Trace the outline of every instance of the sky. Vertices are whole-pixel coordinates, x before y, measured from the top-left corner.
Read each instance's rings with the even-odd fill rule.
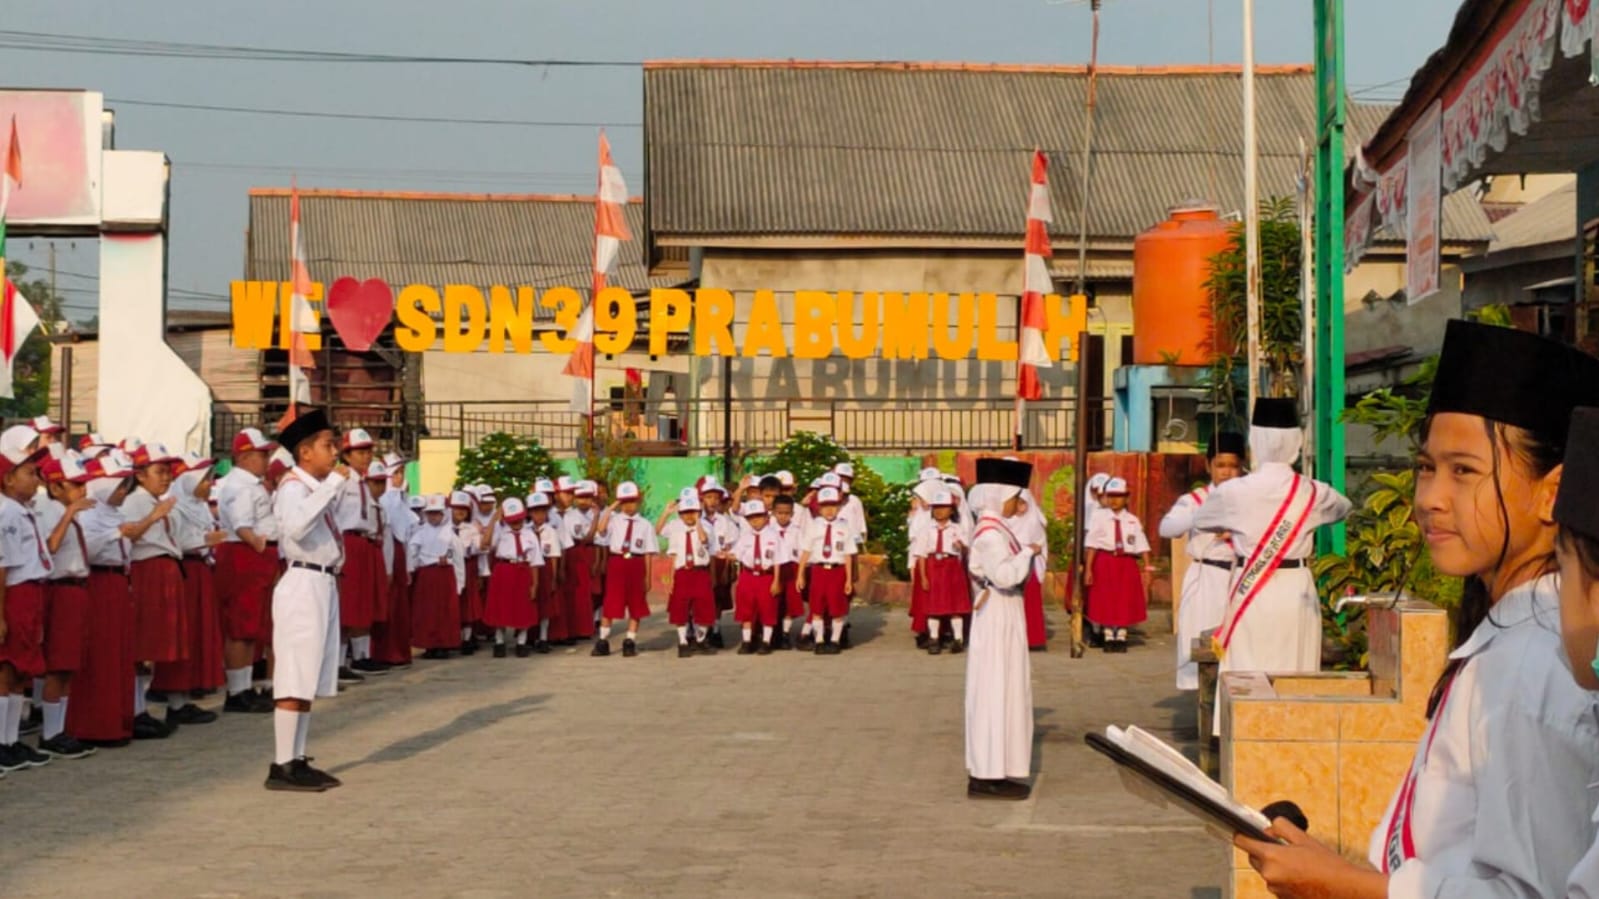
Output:
[[[186,292],[171,305],[224,310],[228,282],[241,276],[249,188],[288,185],[292,173],[301,187],[515,193],[593,193],[596,123],[605,123],[616,158],[635,194],[641,185],[641,70],[636,66],[598,67],[280,62],[137,57],[15,49],[0,49],[0,86],[99,89],[117,112],[117,147],[163,150],[173,162],[169,287]],[[282,0],[261,4],[206,0],[54,0],[48,3],[9,4],[2,28],[17,32],[401,55],[637,61],[670,58],[779,58],[1079,64],[1088,60],[1090,11],[1085,0],[686,0],[670,4],[645,0],[454,0],[444,3],[409,0]],[[1243,0],[1104,0],[1100,55],[1103,64],[1143,65],[1241,62]],[[1349,89],[1362,99],[1398,99],[1414,70],[1444,41],[1459,0],[1345,0]],[[1258,63],[1309,63],[1312,57],[1311,0],[1257,0],[1255,30]],[[578,126],[503,126],[291,117],[143,106],[128,101],[390,115],[583,123]],[[94,241],[56,240],[59,283],[74,319],[93,315],[97,261]],[[13,239],[8,254],[38,268],[46,265],[48,241]]]

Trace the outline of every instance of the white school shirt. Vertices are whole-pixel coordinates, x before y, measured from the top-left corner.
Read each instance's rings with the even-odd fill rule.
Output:
[[[492,552],[495,561],[521,561],[531,566],[542,566],[546,563],[542,535],[532,528],[531,522],[527,522],[519,533],[504,525],[498,530]],[[520,538],[520,553],[518,549],[518,538]]]
[[[419,521],[419,517],[409,507],[404,489],[389,487],[379,499],[385,537],[381,549],[387,574],[393,576],[395,561],[395,541],[403,545],[408,543],[410,534]]]
[[[487,573],[482,570],[487,564],[490,554],[481,550],[482,529],[473,519],[455,526],[450,520],[446,511],[446,522],[440,526],[450,532],[457,548],[456,557],[460,560],[463,572],[468,565],[479,565],[480,574]],[[419,527],[428,527],[425,518]]]
[[[1265,463],[1249,474],[1228,481],[1214,488],[1194,514],[1193,526],[1202,530],[1230,532],[1237,555],[1248,559],[1262,540],[1286,497],[1295,473],[1290,465],[1280,463]],[[1353,508],[1350,501],[1327,484],[1317,481],[1315,499],[1302,529],[1284,555],[1284,559],[1304,559],[1312,553],[1315,529],[1343,520]]]
[[[549,510],[547,526],[551,527],[557,532],[560,542],[560,547],[563,552],[576,544],[576,538],[572,531],[563,511],[552,505]]]
[[[1389,897],[1539,897],[1564,895],[1569,876],[1596,839],[1592,812],[1599,793],[1599,721],[1595,710],[1596,696],[1577,686],[1567,665],[1560,634],[1558,574],[1548,574],[1508,592],[1451,658],[1465,660],[1430,726],[1418,743],[1417,758],[1424,758],[1415,784],[1411,818],[1416,855],[1390,874]],[[1369,861],[1381,870],[1391,842],[1399,845],[1398,828],[1393,826],[1398,790],[1370,840]]]
[[[22,504],[9,497],[0,497],[0,563],[6,567],[6,586],[47,579],[53,567],[43,533],[30,505]]]
[[[779,528],[774,522],[768,521],[767,525],[759,531],[749,528],[733,547],[732,551],[739,565],[746,570],[761,570],[772,571],[796,559],[788,555],[788,549]],[[757,536],[760,542],[759,556],[756,551]]]
[[[1208,485],[1181,496],[1158,524],[1158,532],[1161,537],[1170,540],[1186,537],[1185,553],[1191,559],[1198,561],[1207,560],[1231,563],[1235,560],[1237,554],[1227,534],[1202,530],[1195,527],[1194,520],[1197,512],[1209,498],[1216,485]]]
[[[541,563],[558,560],[563,556],[567,545],[565,536],[556,518],[553,516],[542,526],[535,527],[533,532],[537,539],[542,557]],[[531,520],[528,526],[532,526]]]
[[[709,565],[711,557],[716,551],[717,542],[713,531],[705,526],[702,519],[691,529],[680,516],[665,523],[660,532],[660,537],[665,543],[665,551],[672,556],[674,569],[688,567],[704,567]],[[689,555],[689,536],[693,533],[692,546],[692,561]]]
[[[176,539],[176,526],[173,518],[176,513],[175,509],[149,527],[131,546],[131,560],[138,561],[164,556],[180,558],[182,554]],[[122,506],[125,517],[131,522],[139,522],[148,517],[160,501],[142,486],[137,486],[129,494]]]
[[[173,525],[173,536],[180,550],[187,555],[191,553],[210,556],[210,549],[206,543],[206,535],[216,529],[216,522],[209,510],[201,503],[197,509],[180,501],[174,508],[169,517]]]
[[[131,558],[129,541],[121,536],[120,527],[126,523],[120,508],[103,501],[97,501],[96,505],[78,515],[75,520],[82,526],[89,551],[89,565],[120,569],[125,569]]]
[[[236,531],[247,527],[267,541],[276,542],[279,538],[280,530],[273,512],[272,498],[261,479],[242,468],[234,467],[216,483],[218,514],[227,542],[242,542]]]
[[[909,554],[911,559],[930,558],[940,552],[944,555],[959,556],[967,544],[967,538],[962,527],[953,520],[942,524],[930,519],[917,530],[916,535],[911,539]]]
[[[1140,521],[1135,515],[1126,509],[1116,512],[1107,507],[1102,509],[1092,522],[1085,541],[1086,548],[1109,552],[1120,551],[1130,556],[1150,552],[1151,548]],[[1121,546],[1117,545],[1116,527],[1120,523]]]
[[[340,531],[355,531],[370,536],[376,536],[379,528],[380,505],[378,499],[372,496],[371,488],[363,473],[351,469],[351,474],[343,484],[334,509],[336,522]]]
[[[1567,885],[1566,899],[1599,899],[1599,841],[1592,845],[1569,877]],[[1599,811],[1595,811],[1594,820],[1597,829],[1599,829]]]
[[[788,561],[788,563],[797,563],[803,550],[804,530],[797,518],[792,519],[787,527],[778,524],[774,516],[770,524],[777,529],[780,538],[783,542]]]
[[[594,510],[584,511],[579,509],[574,505],[565,511],[562,516],[567,530],[575,542],[582,542],[588,540],[597,520]]]
[[[83,530],[82,519],[90,510],[84,510],[78,514],[68,526],[58,549],[52,556],[51,580],[88,577],[89,563],[85,552],[88,542]],[[35,502],[35,515],[46,543],[66,512],[65,506],[51,497]]]
[[[330,473],[326,479],[319,481],[297,466],[282,478],[274,495],[274,514],[281,528],[280,552],[283,559],[337,569],[344,561],[343,543],[332,507],[343,489],[347,478],[336,471]]]
[[[845,557],[856,554],[857,541],[850,527],[841,517],[831,521],[819,516],[812,520],[802,542],[802,552],[808,553],[808,564],[840,564],[846,561]],[[831,552],[827,551],[829,538],[831,538]]]
[[[715,546],[711,552],[719,554],[729,550],[736,544],[742,533],[740,526],[743,518],[726,513],[720,513],[713,518],[702,514],[701,520],[706,524],[707,529],[711,531],[715,541]]]
[[[618,512],[611,516],[604,539],[604,545],[615,555],[648,555],[657,552],[658,541],[652,523],[638,515],[628,515]]]
[[[839,518],[845,521],[851,526],[857,546],[865,541],[868,531],[867,522],[862,502],[855,494],[851,493],[845,497],[840,509]]]

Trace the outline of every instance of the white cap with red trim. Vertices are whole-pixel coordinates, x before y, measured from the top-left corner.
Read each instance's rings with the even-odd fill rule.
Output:
[[[768,512],[763,501],[757,499],[745,500],[741,505],[740,513],[743,517],[748,518],[767,515]]]
[[[33,418],[30,423],[33,429],[42,435],[57,434],[64,433],[65,429],[62,425],[52,421],[49,417],[41,415]]]
[[[390,472],[382,462],[374,460],[369,465],[365,475],[365,479],[371,481],[385,481],[389,478]]]
[[[375,442],[369,433],[364,428],[354,428],[344,433],[341,443],[341,450],[348,451],[366,449],[370,449],[375,446]]]
[[[838,505],[841,501],[840,491],[836,487],[828,486],[821,489],[818,494],[817,499],[818,505]]]
[[[502,520],[508,523],[520,522],[526,518],[527,510],[522,501],[514,497],[504,500]]]
[[[424,508],[425,512],[439,512],[441,513],[446,511],[446,502],[445,497],[441,494],[432,494],[427,497]]]
[[[269,451],[279,445],[275,441],[268,439],[258,428],[245,428],[238,432],[232,442],[232,453],[236,454],[253,451]]]
[[[598,486],[596,482],[591,480],[583,480],[578,483],[574,492],[576,497],[583,497],[592,498],[596,496],[598,491]]]
[[[555,492],[562,493],[575,492],[579,483],[576,480],[566,475],[562,475],[556,479],[555,488]]]
[[[453,508],[460,508],[471,509],[474,503],[474,496],[463,490],[459,490],[451,493],[449,497],[449,506]]]
[[[618,485],[616,492],[616,498],[617,502],[639,500],[641,497],[640,488],[632,481],[625,481]]]
[[[537,491],[529,495],[527,502],[527,507],[529,510],[542,509],[547,509],[551,506],[551,501],[548,495],[542,491]]]

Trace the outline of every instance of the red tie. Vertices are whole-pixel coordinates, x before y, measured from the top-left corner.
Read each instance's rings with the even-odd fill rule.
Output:
[[[131,571],[131,563],[129,557],[126,541],[119,536],[116,541],[122,557],[123,565],[123,574],[128,575]]]
[[[520,530],[513,530],[513,535],[515,547],[516,555],[515,557],[517,561],[521,561],[523,557],[523,550],[520,538]]]
[[[46,550],[41,538],[36,519],[33,515],[29,514],[28,518],[35,534],[36,546],[40,560],[46,572],[52,571],[53,565],[50,556]]]
[[[625,554],[630,552],[631,544],[631,535],[633,532],[634,521],[630,517],[627,522],[627,527],[624,536],[624,545],[622,550]]]
[[[1123,548],[1123,539],[1122,524],[1119,518],[1114,518],[1114,524],[1115,542],[1116,546],[1115,551],[1118,555],[1122,554]]]
[[[364,474],[357,475],[363,478],[358,484],[361,497],[361,513],[363,524],[365,523],[367,512],[368,491],[366,483],[364,479]]]
[[[832,553],[832,524],[827,524],[825,531],[823,552],[822,554],[824,558],[829,558]]]
[[[75,534],[77,542],[83,557],[84,566],[88,566],[90,558],[83,532],[78,522],[75,519],[71,524]]]
[[[764,569],[762,563],[763,559],[760,533],[756,531],[755,535],[754,552],[754,566],[758,569]]]
[[[944,534],[944,528],[941,526],[937,528],[937,541],[934,556],[943,556]]]
[[[692,568],[695,564],[696,560],[694,552],[694,534],[692,530],[685,530],[685,565]]]

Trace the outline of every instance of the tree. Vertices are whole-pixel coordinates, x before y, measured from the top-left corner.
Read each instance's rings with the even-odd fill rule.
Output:
[[[43,326],[43,331],[37,330],[27,336],[13,364],[14,399],[0,399],[0,418],[10,419],[31,417],[47,413],[51,383],[51,349],[49,337],[44,331],[54,334],[63,320],[61,298],[52,292],[48,283],[42,279],[24,280],[29,270],[23,262],[7,261],[5,276],[16,285],[20,295],[31,303]]]
[[[521,438],[497,431],[483,438],[476,447],[464,450],[457,459],[455,490],[470,484],[483,483],[492,486],[500,499],[527,496],[534,482],[541,478],[553,479],[559,475],[558,465],[536,438]]]
[[[1302,238],[1292,198],[1270,198],[1260,203],[1261,330],[1259,347],[1269,374],[1260,386],[1263,396],[1297,396],[1304,364],[1302,297]],[[1208,379],[1214,404],[1225,411],[1218,426],[1239,426],[1249,417],[1244,407],[1247,378],[1247,296],[1245,228],[1241,222],[1231,229],[1229,247],[1211,258],[1211,273],[1205,285],[1210,295],[1217,342]]]

